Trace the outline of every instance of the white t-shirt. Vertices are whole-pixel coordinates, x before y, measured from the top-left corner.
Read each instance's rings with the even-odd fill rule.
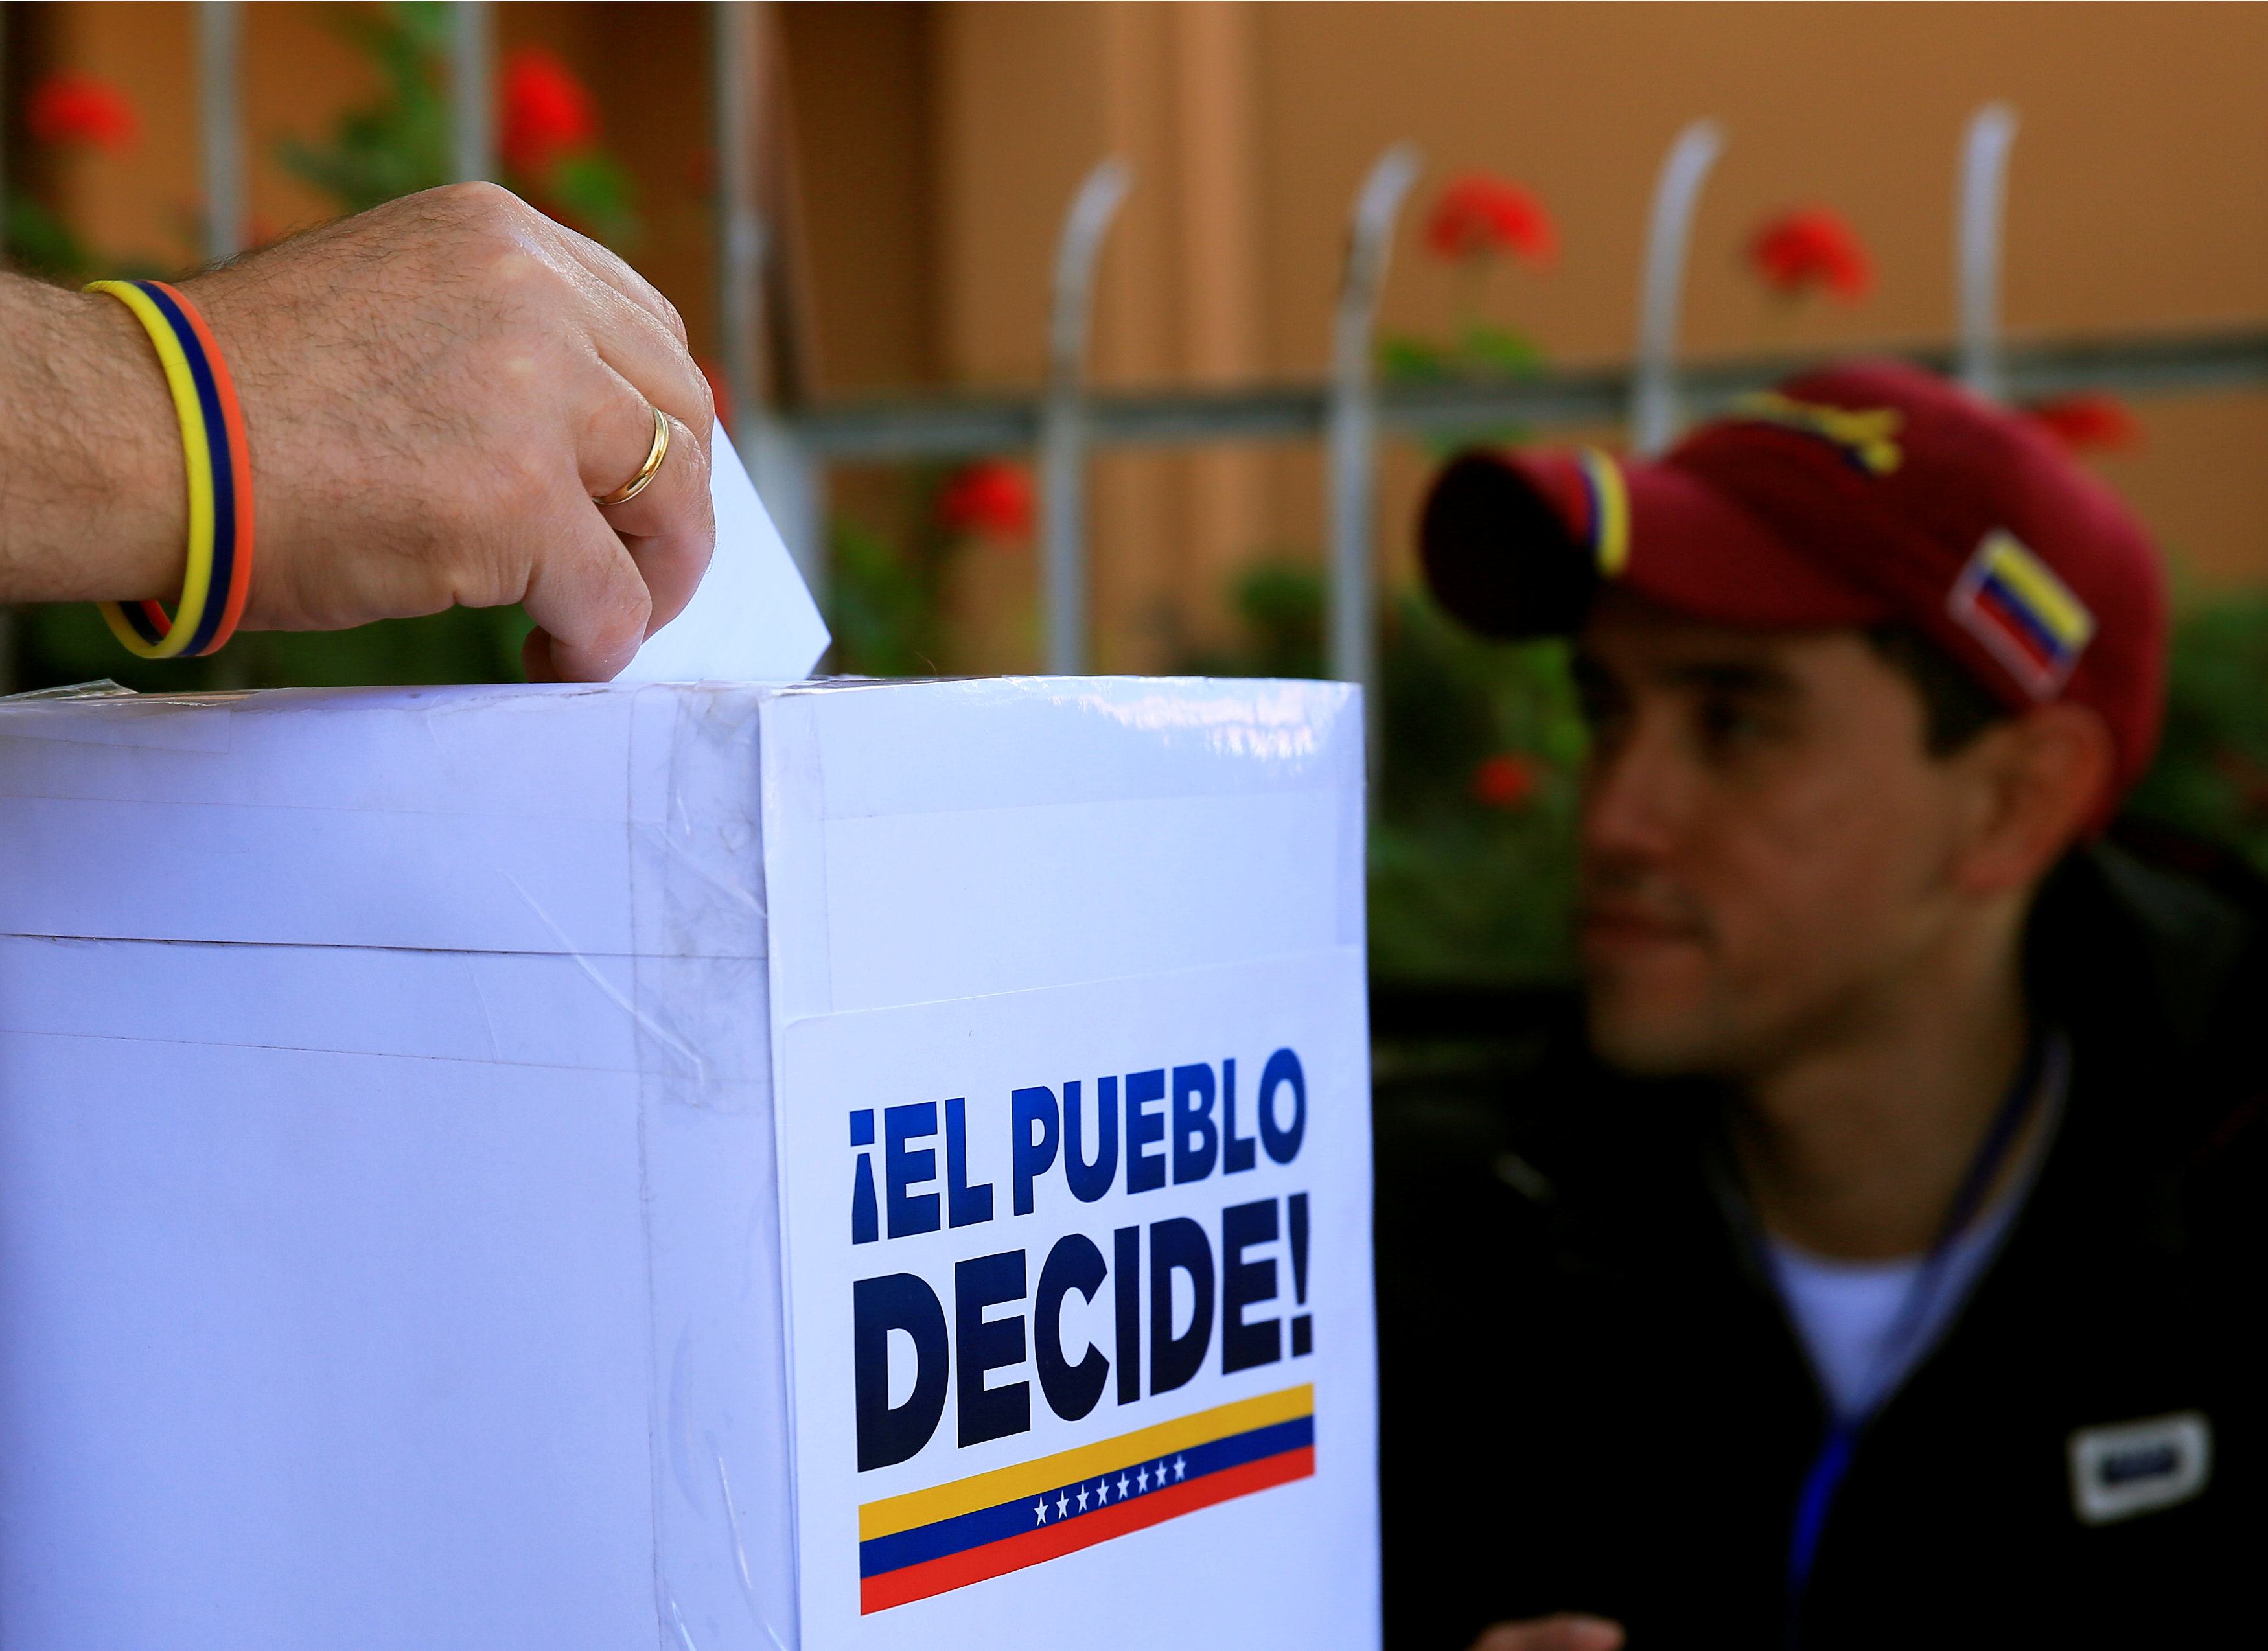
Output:
[[[2040,1079],[2040,1122],[2002,1193],[1951,1244],[1932,1301],[1907,1334],[1901,1321],[1909,1296],[1919,1283],[1926,1258],[1918,1255],[1879,1261],[1851,1261],[1822,1257],[1767,1235],[1764,1249],[1780,1298],[1809,1355],[1815,1375],[1838,1417],[1865,1417],[1889,1397],[1946,1331],[1998,1249],[2024,1202],[2059,1119],[2069,1067],[2067,1045],[2059,1036],[2052,1042]]]

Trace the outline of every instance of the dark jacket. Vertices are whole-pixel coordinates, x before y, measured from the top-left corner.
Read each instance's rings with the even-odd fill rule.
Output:
[[[2039,1018],[2068,1029],[2075,1058],[2064,1122],[2007,1241],[1946,1336],[1869,1426],[1835,1504],[1792,1633],[1785,1566],[1795,1494],[1826,1419],[1804,1352],[1762,1272],[1719,1133],[1719,1102],[1701,1086],[1621,1080],[1590,1061],[1569,999],[1521,1076],[1489,1095],[1381,1105],[1378,1219],[1388,1646],[1459,1651],[1489,1622],[1566,1609],[1624,1620],[1633,1647],[2225,1645],[2268,1640],[2263,1419],[2268,1419],[2268,900],[2250,875],[2161,840],[2148,854],[2105,844],[2073,855],[2043,891],[2028,939],[2028,988]],[[2070,1456],[2075,1432],[2193,1411],[2210,1421],[2209,1484],[2181,1505],[2093,1525],[2077,1517]]]

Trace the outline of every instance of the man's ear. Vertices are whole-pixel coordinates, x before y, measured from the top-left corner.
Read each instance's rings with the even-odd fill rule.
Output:
[[[1960,881],[1973,893],[1989,896],[2027,886],[2042,876],[2092,822],[2116,773],[2115,743],[2102,717],[2088,707],[2058,702],[2038,707],[1988,728],[1952,760],[1973,770],[1977,803],[1973,831],[1961,858]]]

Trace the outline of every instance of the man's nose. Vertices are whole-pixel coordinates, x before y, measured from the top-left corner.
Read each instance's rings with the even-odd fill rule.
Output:
[[[1667,730],[1647,727],[1642,722],[1610,747],[1595,747],[1586,771],[1582,799],[1581,840],[1586,854],[1594,859],[1653,860],[1668,854],[1675,844],[1686,810],[1689,791],[1675,745]]]

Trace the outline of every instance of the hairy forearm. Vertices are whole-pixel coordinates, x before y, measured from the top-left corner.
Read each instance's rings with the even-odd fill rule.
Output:
[[[180,581],[187,506],[178,429],[156,356],[141,328],[126,308],[107,297],[74,293],[18,277],[0,275],[0,601],[129,600],[168,594]]]
[[[711,398],[668,302],[617,258],[490,185],[462,185],[411,195],[183,281],[181,294],[202,313],[241,401],[255,531],[240,622],[245,629],[329,630],[465,606],[521,603],[537,626],[527,663],[539,674],[605,681],[691,595],[714,538],[707,485]],[[124,305],[0,276],[0,601],[166,598],[180,585],[186,557],[187,485],[179,426],[153,346]],[[653,486],[609,507],[595,502],[635,472],[653,444],[657,413],[675,435]]]

